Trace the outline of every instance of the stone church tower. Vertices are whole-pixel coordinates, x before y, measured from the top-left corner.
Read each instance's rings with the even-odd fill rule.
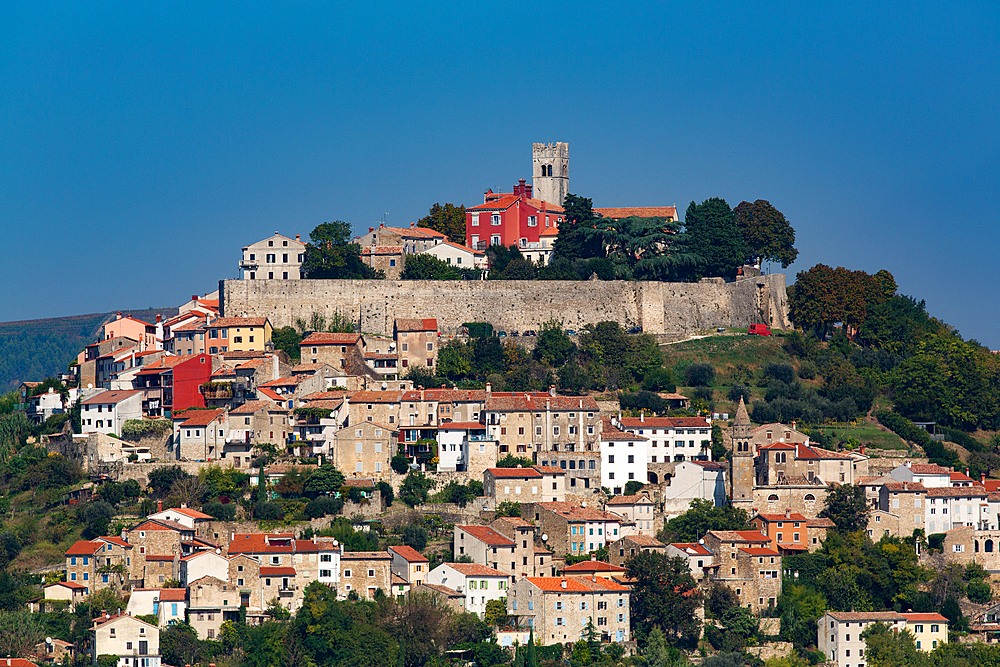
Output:
[[[561,207],[568,192],[568,143],[560,142],[555,144],[537,143],[533,144],[532,172],[533,176],[533,197]]]
[[[744,401],[741,397],[732,430],[732,445],[730,475],[730,496],[732,505],[750,512],[753,508],[754,498],[753,490],[755,477],[753,445],[751,441],[751,435],[752,425],[748,415]]]

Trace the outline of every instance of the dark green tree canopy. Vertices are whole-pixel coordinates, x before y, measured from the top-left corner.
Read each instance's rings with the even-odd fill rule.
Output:
[[[643,551],[633,555],[625,562],[626,574],[633,581],[630,605],[634,631],[644,637],[655,627],[659,627],[669,640],[690,644],[697,640],[700,633],[700,623],[695,616],[695,611],[702,601],[686,559],[679,557],[670,557],[663,553]]]
[[[307,279],[359,279],[384,278],[384,274],[364,264],[360,257],[360,245],[351,241],[351,230],[347,222],[339,221],[321,223],[310,234],[310,243],[306,244],[305,255],[302,270]]]
[[[600,238],[586,232],[587,228],[592,229],[599,216],[593,212],[591,199],[572,194],[568,194],[563,203],[564,212],[563,221],[559,227],[559,232],[553,247],[553,260],[559,259],[570,260],[595,258],[604,256],[604,250]]]
[[[430,254],[410,254],[406,256],[405,267],[399,278],[405,280],[458,280],[462,278],[462,274],[457,268]]]
[[[862,530],[867,526],[868,518],[868,505],[863,487],[856,485],[843,484],[831,487],[826,498],[826,507],[819,515],[833,521],[839,530],[845,532],[852,532]]]
[[[456,207],[448,202],[443,206],[436,202],[429,210],[429,214],[417,222],[417,227],[432,229],[445,234],[450,241],[464,246],[466,242],[466,211],[464,205]]]
[[[778,262],[784,269],[796,260],[798,252],[794,247],[795,237],[794,230],[781,212],[765,200],[759,199],[752,203],[742,201],[733,211],[737,226],[741,233],[747,253],[747,261],[756,264],[763,261]]]
[[[720,198],[711,198],[697,205],[693,200],[686,211],[684,225],[690,252],[701,258],[697,271],[701,276],[714,277],[733,277],[747,257],[748,253],[734,215],[727,202]]]

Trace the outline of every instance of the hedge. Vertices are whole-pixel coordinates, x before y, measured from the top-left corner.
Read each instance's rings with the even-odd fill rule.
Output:
[[[172,430],[172,421],[164,419],[143,419],[139,420],[127,420],[123,423],[121,431],[122,437],[131,440],[136,440],[150,434],[161,435]]]

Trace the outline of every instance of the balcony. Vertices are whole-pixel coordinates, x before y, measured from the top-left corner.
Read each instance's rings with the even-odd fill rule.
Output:
[[[240,269],[252,270],[256,270],[259,266],[259,262],[256,260],[240,260],[239,265]]]
[[[520,239],[518,245],[520,249],[539,249],[542,247],[540,242],[531,242],[524,239]]]

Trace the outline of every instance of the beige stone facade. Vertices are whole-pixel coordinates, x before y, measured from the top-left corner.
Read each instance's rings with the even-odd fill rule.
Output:
[[[392,473],[389,463],[396,452],[398,440],[398,432],[382,423],[363,421],[356,421],[334,433],[333,457],[335,466],[349,478],[363,478],[377,481],[389,481]]]
[[[404,391],[359,391],[350,397],[348,407],[348,425],[357,424],[363,422],[372,422],[394,428],[399,426],[399,420],[402,398]]]
[[[727,585],[736,593],[741,605],[748,608],[756,614],[774,607],[781,592],[782,558],[778,552],[764,546],[770,543],[770,539],[756,531],[708,531],[704,538],[704,545],[713,555],[714,565],[719,566],[713,580]]]
[[[588,507],[583,507],[566,502],[542,502],[522,507],[522,517],[527,513],[533,521],[538,533],[547,536],[546,546],[556,554],[578,556],[591,553],[620,538],[622,519],[615,514]]]
[[[341,584],[338,588],[338,595],[344,599],[353,591],[362,599],[374,599],[376,591],[380,589],[388,596],[391,590],[391,573],[392,557],[388,552],[343,552],[341,559]]]
[[[222,625],[227,620],[235,620],[239,618],[240,594],[238,588],[216,577],[206,576],[188,584],[188,621],[197,632],[200,639],[217,639]]]
[[[471,525],[461,525],[455,524],[453,536],[453,552],[455,557],[469,556],[474,563],[482,564],[514,576],[517,572],[516,557],[517,549],[515,541],[489,526]]]
[[[513,517],[501,517],[494,520],[489,526],[513,542],[514,546],[511,556],[511,567],[503,570],[516,578],[521,578],[531,576],[545,576],[537,571],[535,565],[535,526],[521,518]]]
[[[645,535],[629,535],[609,544],[609,560],[612,565],[623,567],[625,563],[631,556],[644,551],[663,552],[667,551],[667,545],[652,537]]]
[[[576,464],[581,453],[597,453],[599,463],[601,427],[600,409],[593,397],[557,396],[552,388],[549,393],[524,393],[491,392],[488,386],[489,395],[485,408],[485,421],[489,435],[500,442],[500,456],[508,454],[530,458],[541,465],[564,468],[569,475],[569,460]],[[577,464],[573,476],[589,479],[592,487],[599,488],[600,472],[598,462],[592,470],[588,463],[582,471]]]
[[[439,345],[437,320],[433,318],[402,318],[396,320],[394,324],[394,335],[400,360],[400,373],[405,374],[409,368],[415,367],[429,369],[433,369],[436,362]]]
[[[114,655],[131,660],[136,659],[144,660],[147,667],[156,667],[160,666],[159,627],[123,613],[112,616],[99,616],[94,622],[92,633],[92,647],[94,664],[98,655]]]
[[[243,271],[243,280],[297,280],[301,278],[301,266],[304,259],[305,245],[298,234],[292,239],[276,233],[273,236],[242,248],[242,258],[238,267]]]
[[[533,466],[525,468],[490,468],[483,472],[484,494],[494,499],[497,504],[505,502],[529,503],[542,502],[561,502],[565,500],[565,474],[558,468]]]
[[[303,363],[324,363],[336,370],[349,369],[349,361],[360,357],[363,363],[363,342],[360,334],[351,334],[314,332],[300,342],[300,357]]]
[[[545,645],[578,641],[591,621],[603,641],[622,642],[630,640],[630,598],[628,588],[610,579],[596,577],[592,579],[533,577],[520,579],[511,586],[507,598],[507,613],[522,627],[533,627],[535,640]]]

